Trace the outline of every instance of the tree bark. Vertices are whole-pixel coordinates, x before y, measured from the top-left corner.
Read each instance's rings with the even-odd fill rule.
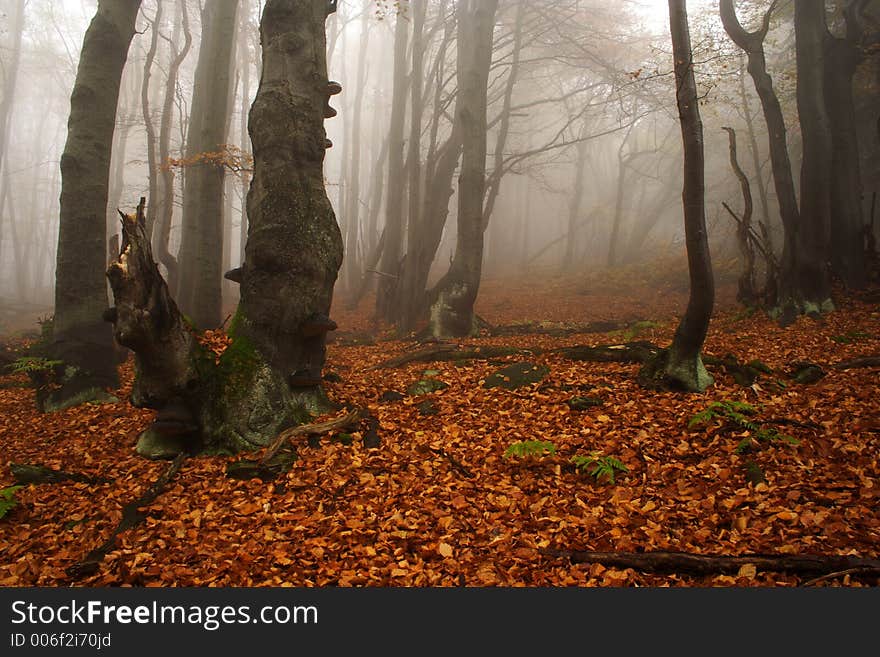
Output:
[[[492,57],[493,34],[498,0],[464,0],[458,4],[458,97],[456,105],[456,117],[461,126],[463,142],[462,159],[458,191],[458,229],[455,253],[448,273],[431,308],[430,331],[435,338],[468,336],[472,333],[474,324],[473,308],[480,285],[483,251],[483,207],[486,179],[487,86]]]
[[[174,170],[169,161],[174,102],[180,68],[190,50],[192,41],[186,0],[179,0],[180,15],[175,27],[171,45],[171,59],[169,63],[165,82],[164,95],[159,134],[159,161],[160,175],[157,187],[158,197],[156,204],[156,212],[158,227],[158,235],[156,239],[158,261],[165,267],[167,274],[167,284],[171,290],[177,290],[179,278],[179,267],[177,258],[170,252],[170,237],[173,220],[174,202]],[[177,44],[181,30],[184,38],[183,46],[178,50]]]
[[[677,100],[684,150],[683,193],[684,221],[690,284],[689,301],[684,315],[676,330],[665,364],[665,377],[672,385],[688,391],[702,392],[714,381],[704,367],[700,353],[707,333],[714,302],[714,284],[705,219],[705,184],[703,132],[693,67],[693,58],[685,0],[669,0],[670,24],[672,38]]]
[[[55,307],[51,356],[66,363],[63,386],[48,397],[46,410],[69,406],[100,396],[104,387],[115,387],[118,383],[111,331],[101,318],[108,305],[106,281],[103,275],[106,265],[106,223],[111,151],[122,72],[135,27],[140,0],[99,0],[96,14],[85,34],[72,96],[67,138],[61,161],[62,182],[55,290]]]
[[[737,239],[743,263],[743,271],[738,282],[738,288],[737,301],[749,307],[754,306],[758,298],[755,282],[755,256],[750,237],[753,212],[753,200],[749,180],[740,166],[737,157],[736,131],[729,127],[722,127],[728,133],[729,143],[729,158],[731,167],[740,183],[743,199],[743,211],[741,219],[737,224]]]
[[[797,239],[800,223],[800,216],[788,151],[785,123],[780,103],[774,90],[772,80],[767,70],[763,43],[769,28],[770,18],[777,4],[775,0],[764,14],[761,27],[754,32],[748,33],[737,20],[733,0],[720,0],[721,19],[728,35],[747,55],[747,67],[759,97],[768,131],[769,149],[774,182],[784,233],[783,251],[780,264],[780,301],[783,306],[798,306],[797,255]]]
[[[381,278],[378,285],[376,313],[378,317],[390,322],[393,317],[403,237],[404,221],[404,136],[407,80],[406,69],[406,56],[408,36],[407,20],[399,9],[395,30],[392,103],[388,143],[388,175],[389,185],[386,204],[385,243],[379,269],[390,276]]]
[[[831,183],[828,174],[832,161],[831,133],[825,103],[823,40],[826,34],[824,2],[796,2],[795,7],[795,30],[797,61],[797,105],[801,128],[803,150],[801,172],[801,228],[798,232],[798,284],[804,311],[808,313],[821,313],[830,303],[830,282],[827,264],[830,256]]]
[[[203,329],[218,327],[222,321],[222,290],[223,196],[225,167],[211,158],[203,162],[195,161],[202,155],[221,151],[225,145],[228,120],[233,48],[238,0],[213,0],[205,5],[202,16],[203,31],[195,77],[185,157],[189,167],[185,177],[182,238],[179,254],[180,279],[177,297],[181,308],[196,326]]]
[[[146,228],[147,236],[152,240],[158,196],[158,175],[156,133],[150,106],[150,83],[153,65],[157,54],[159,33],[161,26],[163,7],[163,0],[156,0],[156,12],[150,24],[151,35],[149,48],[146,54],[144,64],[144,71],[141,84],[141,111],[146,133],[148,186],[148,202],[146,210]]]
[[[863,231],[861,168],[853,88],[853,80],[857,69],[863,59],[860,41],[862,33],[858,8],[865,2],[849,2],[845,14],[847,33],[844,38],[836,38],[826,29],[823,40],[824,54],[824,97],[831,132],[832,158],[830,170],[831,194],[831,267],[836,276],[849,288],[859,289],[865,285],[867,276]]]
[[[247,200],[250,223],[245,261],[240,272],[241,302],[229,330],[233,340],[218,361],[196,342],[156,269],[141,223],[130,217],[125,220],[126,238],[120,258],[107,271],[118,303],[112,315],[118,340],[136,352],[136,376],[131,403],[160,409],[155,422],[139,439],[139,453],[155,457],[203,449],[252,449],[270,444],[283,429],[303,423],[331,408],[321,387],[326,333],[336,327],[328,317],[334,284],[342,260],[342,237],[324,187],[323,164],[327,144],[323,122],[329,97],[339,89],[327,79],[324,27],[328,9],[327,0],[267,0],[261,20],[262,70],[260,85],[249,115],[249,130],[254,149],[254,174]]]

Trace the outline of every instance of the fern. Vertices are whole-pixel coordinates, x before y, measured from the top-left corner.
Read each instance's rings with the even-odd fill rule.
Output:
[[[0,489],[0,519],[6,516],[18,503],[15,497],[15,492],[24,487],[21,485],[15,485]]]
[[[747,403],[728,400],[719,402],[714,400],[706,408],[693,416],[688,423],[689,428],[702,424],[706,424],[717,419],[724,420],[750,432],[749,436],[740,441],[735,449],[736,453],[742,453],[758,443],[784,442],[790,445],[798,446],[801,442],[791,436],[781,433],[775,429],[762,426],[759,421],[748,416],[756,416],[759,410]]]
[[[51,360],[40,357],[21,357],[8,366],[12,372],[17,374],[22,373],[26,374],[51,371],[57,366],[62,365],[64,361],[58,360]]]
[[[503,454],[504,458],[540,457],[546,454],[555,454],[556,449],[554,444],[549,441],[544,441],[528,440],[515,442],[508,446]]]
[[[588,456],[576,455],[571,458],[571,462],[579,471],[587,473],[598,481],[604,478],[612,485],[615,481],[615,472],[629,472],[628,467],[615,457],[602,455],[597,452],[591,452]]]

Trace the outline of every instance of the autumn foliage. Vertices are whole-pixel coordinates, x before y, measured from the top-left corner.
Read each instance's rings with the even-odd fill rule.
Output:
[[[387,340],[369,320],[366,299],[359,311],[333,313],[340,327],[329,347],[326,389],[341,410],[364,409],[377,421],[378,446],[365,446],[366,422],[353,431],[294,437],[297,462],[275,480],[226,478],[226,467],[243,456],[207,455],[187,459],[164,493],[145,509],[144,522],[120,534],[95,573],[76,582],[88,586],[716,586],[878,585],[878,578],[842,573],[820,580],[743,565],[737,573],[699,576],[651,573],[553,557],[553,549],[630,552],[665,550],[707,555],[822,554],[880,558],[880,523],[876,511],[880,494],[880,407],[876,367],[836,368],[841,361],[880,352],[880,316],[875,297],[843,298],[838,310],[817,321],[804,317],[784,330],[761,313],[749,315],[734,303],[735,281],[722,284],[705,351],[713,356],[762,361],[771,371],[746,388],[718,367],[714,385],[701,395],[649,391],[637,385],[637,364],[571,361],[552,349],[633,339],[668,345],[687,292],[677,282],[633,277],[629,271],[627,288],[608,276],[549,279],[540,291],[532,287],[537,279],[485,282],[476,311],[493,326],[532,322],[538,332],[461,340],[461,345],[515,347],[518,353],[486,359],[408,363],[391,369],[372,367],[417,346],[414,341]],[[0,378],[0,442],[4,455],[0,488],[13,485],[11,463],[38,463],[55,469],[106,478],[108,483],[31,484],[15,491],[16,505],[0,521],[0,585],[71,585],[68,569],[112,534],[125,505],[138,498],[169,464],[136,457],[132,446],[154,414],[127,404],[132,374],[130,361],[120,367],[124,381],[115,404],[83,406],[45,416],[34,411],[34,393],[21,373]],[[551,370],[542,381],[513,390],[481,385],[497,369],[526,358]],[[794,440],[755,441],[751,429],[705,412],[713,402],[749,405],[754,421]],[[632,333],[576,334],[551,329],[592,320],[645,320]],[[793,364],[809,360],[825,374],[816,383],[798,383],[787,376]],[[613,482],[576,465],[601,456],[617,460]],[[429,376],[448,387],[416,396],[406,394],[409,385]],[[553,447],[519,454],[510,446],[530,440]],[[225,345],[223,333],[203,335],[219,353]],[[582,407],[570,403],[575,396],[599,401]]]

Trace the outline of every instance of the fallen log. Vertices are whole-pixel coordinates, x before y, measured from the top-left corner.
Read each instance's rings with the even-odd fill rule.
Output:
[[[873,355],[871,356],[863,356],[839,362],[833,366],[836,369],[843,369],[864,368],[880,366],[880,355]]]
[[[30,464],[10,463],[10,469],[16,484],[26,485],[31,484],[55,484],[70,481],[92,485],[108,483],[112,480],[101,477],[94,477],[79,473],[73,473],[52,469],[42,465]]]
[[[99,547],[91,551],[80,561],[70,566],[66,570],[67,575],[72,579],[79,579],[94,574],[98,569],[106,554],[114,548],[116,543],[116,537],[123,532],[138,525],[146,518],[146,514],[141,512],[140,508],[151,504],[156,500],[180,469],[187,456],[186,452],[181,452],[174,459],[169,466],[144,492],[141,496],[124,506],[122,512],[122,517],[106,541]]]
[[[617,568],[631,568],[650,573],[675,573],[696,575],[735,574],[744,566],[751,565],[758,570],[803,575],[820,575],[847,571],[870,576],[880,576],[880,560],[841,555],[802,554],[797,555],[750,554],[733,556],[721,555],[705,555],[681,552],[657,551],[640,553],[583,551],[543,548],[539,553],[552,558],[565,558],[574,563],[596,563]]]

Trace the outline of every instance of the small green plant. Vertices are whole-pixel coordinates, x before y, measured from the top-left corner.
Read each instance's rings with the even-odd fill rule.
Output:
[[[52,360],[41,357],[35,357],[27,356],[16,359],[13,363],[9,365],[10,370],[14,373],[34,374],[42,372],[50,372],[56,367],[63,364],[63,361],[57,360]]]
[[[19,502],[15,499],[15,493],[24,486],[21,485],[15,485],[0,489],[0,519],[6,516]]]
[[[504,458],[540,457],[546,454],[555,454],[556,449],[554,444],[549,441],[526,440],[528,441],[518,441],[511,444],[505,449]]]
[[[649,320],[641,320],[624,329],[620,329],[619,333],[623,341],[629,342],[646,330],[662,327],[662,323]]]
[[[688,423],[689,428],[708,423],[720,419],[742,429],[748,430],[750,434],[740,441],[735,449],[736,453],[744,453],[756,443],[783,442],[795,446],[801,444],[798,440],[791,436],[781,433],[775,429],[762,426],[754,416],[758,414],[758,409],[748,403],[727,400],[723,401],[713,401],[702,411],[693,416]]]
[[[615,457],[603,455],[597,452],[592,452],[588,455],[575,455],[570,460],[577,470],[587,473],[598,481],[605,479],[610,483],[614,485],[616,472],[624,473],[629,471],[625,464]]]

